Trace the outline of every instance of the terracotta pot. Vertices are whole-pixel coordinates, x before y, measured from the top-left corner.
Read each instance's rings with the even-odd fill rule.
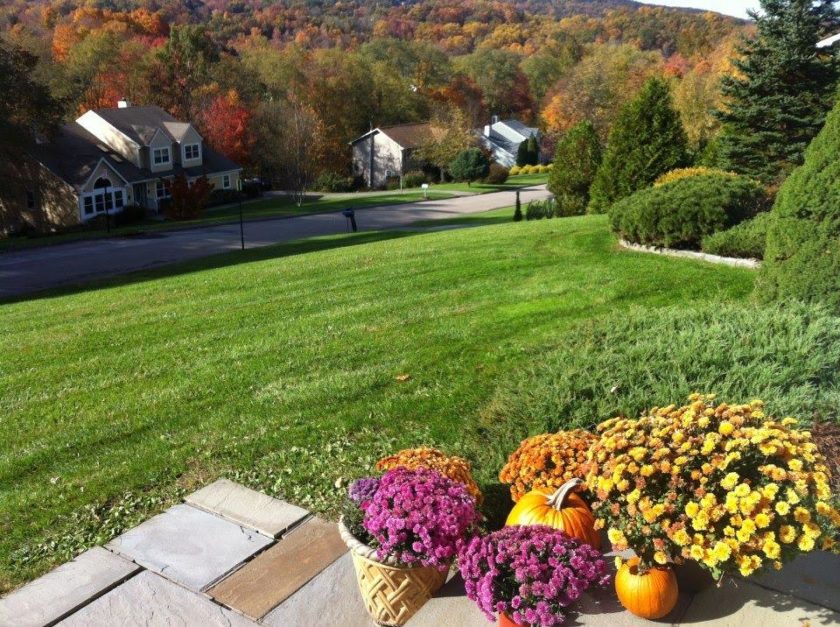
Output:
[[[679,591],[677,580],[673,570],[669,567],[663,566],[652,568],[644,573],[638,572],[639,557],[634,557],[623,564],[616,575],[615,584],[617,595],[622,605],[634,615],[651,620],[657,620],[669,614],[677,604]]]
[[[524,626],[517,625],[507,614],[499,614],[498,617],[499,627],[522,627]],[[527,625],[523,627],[528,627]]]
[[[339,533],[350,550],[361,594],[367,610],[370,615],[377,624],[393,627],[400,627],[409,621],[421,608],[445,583],[448,571],[441,572],[435,568],[418,566],[408,567],[398,564],[394,559],[379,560],[374,549],[363,544],[348,531],[343,522],[339,522]]]

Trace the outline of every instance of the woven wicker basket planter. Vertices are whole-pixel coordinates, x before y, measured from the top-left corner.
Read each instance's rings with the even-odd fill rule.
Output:
[[[377,560],[375,550],[363,544],[350,533],[341,521],[338,530],[350,550],[361,594],[368,613],[378,624],[396,627],[404,625],[441,587],[446,582],[447,572],[441,572],[431,567],[411,567],[399,566],[392,558],[382,561]]]

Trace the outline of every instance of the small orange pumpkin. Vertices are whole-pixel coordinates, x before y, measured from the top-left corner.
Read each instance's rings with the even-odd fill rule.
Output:
[[[616,575],[615,580],[616,591],[621,604],[634,615],[651,620],[657,620],[669,614],[675,606],[678,600],[678,585],[676,577],[672,569],[668,567],[654,567],[643,573],[638,572],[639,557],[633,557],[623,564]]]
[[[573,479],[563,484],[559,489],[552,493],[540,490],[533,490],[521,497],[511,511],[506,521],[506,526],[526,525],[546,525],[563,531],[568,535],[599,549],[601,544],[601,536],[594,526],[594,517],[589,507],[579,495],[572,491],[584,482],[579,479]]]

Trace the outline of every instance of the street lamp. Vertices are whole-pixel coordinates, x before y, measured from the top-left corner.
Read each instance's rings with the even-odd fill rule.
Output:
[[[242,180],[240,175],[237,180],[237,184],[239,207],[240,236],[241,244],[241,250],[244,251],[245,250],[244,227],[243,210],[242,203]]]

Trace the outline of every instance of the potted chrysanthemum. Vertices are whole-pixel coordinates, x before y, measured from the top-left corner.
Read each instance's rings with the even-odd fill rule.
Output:
[[[591,465],[587,480],[597,499],[593,504],[597,525],[608,527],[608,536],[615,549],[633,548],[638,557],[621,567],[615,582],[620,599],[628,609],[652,619],[666,614],[676,602],[676,578],[668,571],[674,563],[692,560],[719,578],[728,571],[747,576],[765,567],[777,568],[799,553],[833,545],[840,515],[831,507],[826,465],[808,431],[798,428],[796,419],[775,420],[765,415],[761,401],[737,405],[714,402],[713,397],[694,396],[688,406],[655,408],[638,419],[614,418],[599,425],[600,439],[590,452]],[[655,593],[659,598],[638,598]]]
[[[467,596],[474,601],[491,621],[498,619],[502,625],[520,625],[549,626],[562,624],[574,604],[587,589],[608,585],[610,577],[607,566],[600,553],[589,545],[572,538],[561,531],[545,526],[512,526],[471,540],[463,549],[459,558],[459,568],[464,581]]]
[[[443,584],[459,549],[476,530],[480,518],[474,497],[464,485],[427,468],[409,469],[399,467],[390,470],[378,478],[366,478],[353,482],[348,491],[349,501],[339,526],[341,534],[351,552],[361,592],[369,613],[377,623],[388,625],[404,625]]]

